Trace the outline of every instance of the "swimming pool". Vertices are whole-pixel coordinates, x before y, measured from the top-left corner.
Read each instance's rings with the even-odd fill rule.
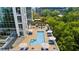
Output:
[[[29,42],[31,46],[32,45],[39,45],[43,43],[44,43],[45,35],[44,36],[44,31],[37,31],[37,35],[36,40],[33,40]]]

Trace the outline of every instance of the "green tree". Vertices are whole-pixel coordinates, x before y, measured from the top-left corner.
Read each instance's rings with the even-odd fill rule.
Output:
[[[58,16],[60,13],[60,11],[56,10],[52,11],[51,12],[51,16]]]
[[[65,36],[67,37],[62,38],[64,37],[60,37],[60,40],[57,41],[58,46],[59,44],[59,49],[62,51],[74,51],[72,50],[76,49],[77,45],[78,46],[75,42],[74,38],[70,36]]]
[[[40,19],[40,15],[37,13],[33,12],[33,19]]]
[[[47,17],[45,16],[50,16],[50,12],[51,14],[50,10],[46,9],[44,10],[43,10],[41,14],[43,15],[41,16]]]
[[[50,11],[48,10],[43,10],[42,14],[43,16],[41,18],[42,23],[43,22],[47,22],[52,30],[53,32],[53,34],[56,38],[56,40],[60,50],[63,51],[70,51],[79,50],[79,8],[67,8],[69,9],[65,10],[62,17],[57,16],[62,13],[61,12],[57,10]]]
[[[67,13],[63,16],[63,21],[66,22],[76,21],[79,20],[79,11],[71,11]]]

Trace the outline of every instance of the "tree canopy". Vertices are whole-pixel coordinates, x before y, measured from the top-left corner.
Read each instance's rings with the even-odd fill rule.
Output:
[[[65,11],[63,11],[63,16],[61,17],[57,16],[62,13],[58,10],[55,10],[51,11],[47,9],[42,11],[42,16],[40,17],[44,17],[43,20],[43,22],[47,22],[50,26],[50,27],[53,31],[52,35],[53,34],[57,39],[56,39],[58,46],[61,51],[70,51],[79,50],[79,8],[69,8]]]

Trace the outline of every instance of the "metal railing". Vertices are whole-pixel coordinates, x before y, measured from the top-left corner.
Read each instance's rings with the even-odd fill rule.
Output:
[[[16,32],[12,32],[14,33],[10,33],[12,34],[5,39],[5,43],[0,49],[1,50],[10,50],[8,49],[12,48],[12,44],[16,41],[17,35],[17,33]]]

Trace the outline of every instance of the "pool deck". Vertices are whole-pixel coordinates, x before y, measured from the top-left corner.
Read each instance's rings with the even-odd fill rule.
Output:
[[[24,43],[28,44],[25,46],[30,48],[26,51],[41,51],[42,46],[40,45],[35,45],[33,46],[29,45],[29,41],[32,39],[36,38],[37,34],[36,36],[37,31],[44,31],[45,35],[45,43],[48,43],[48,39],[47,34],[45,30],[45,28],[41,29],[35,27],[30,29],[34,30],[33,31],[32,35],[28,35],[22,40],[21,41],[18,45],[15,45],[13,49],[10,50],[15,51],[20,51],[20,49],[19,45],[23,43]],[[58,51],[58,49],[56,45],[49,45],[48,47],[49,51]],[[33,48],[35,49],[32,49]],[[54,48],[55,48],[55,49],[54,50]]]

